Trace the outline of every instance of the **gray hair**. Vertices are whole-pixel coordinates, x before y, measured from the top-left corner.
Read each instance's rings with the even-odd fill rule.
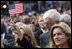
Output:
[[[71,23],[71,19],[70,15],[66,14],[62,14],[60,17],[60,21],[64,20],[62,21],[66,22]]]
[[[47,11],[46,11],[43,16],[44,21],[46,18],[49,18],[53,20],[54,22],[59,21],[60,15],[60,13],[55,9],[51,9]]]

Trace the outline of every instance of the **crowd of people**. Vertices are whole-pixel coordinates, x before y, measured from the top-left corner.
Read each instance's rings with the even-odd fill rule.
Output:
[[[36,12],[34,11],[26,13],[21,15],[17,14],[9,17],[10,16],[5,15],[1,15],[1,48],[71,48],[71,9],[70,9],[66,11],[66,10],[61,13],[56,9],[52,8],[54,9],[49,9],[43,13]]]

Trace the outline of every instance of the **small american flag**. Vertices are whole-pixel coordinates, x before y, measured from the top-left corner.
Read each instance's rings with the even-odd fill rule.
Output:
[[[16,3],[18,4],[13,4],[9,5],[9,10],[10,16],[16,14],[23,13],[23,3]]]

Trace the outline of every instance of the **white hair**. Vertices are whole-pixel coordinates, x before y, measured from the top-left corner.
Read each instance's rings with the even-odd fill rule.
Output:
[[[71,19],[70,15],[66,14],[62,14],[60,17],[60,21],[64,20],[64,22],[66,22],[71,23]]]
[[[51,9],[47,11],[46,11],[43,16],[44,21],[46,18],[50,18],[51,19],[55,22],[58,20],[59,22],[60,14],[56,9]]]

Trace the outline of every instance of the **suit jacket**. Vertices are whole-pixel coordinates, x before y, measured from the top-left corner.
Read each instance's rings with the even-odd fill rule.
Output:
[[[39,38],[42,33],[43,33],[41,29],[40,28],[36,28],[36,31],[34,33],[36,40],[39,46],[40,44],[40,43],[39,40],[40,42]]]
[[[48,45],[49,45],[49,43],[50,33],[48,32],[41,34],[39,39],[40,41],[40,45],[43,49],[44,48]]]

